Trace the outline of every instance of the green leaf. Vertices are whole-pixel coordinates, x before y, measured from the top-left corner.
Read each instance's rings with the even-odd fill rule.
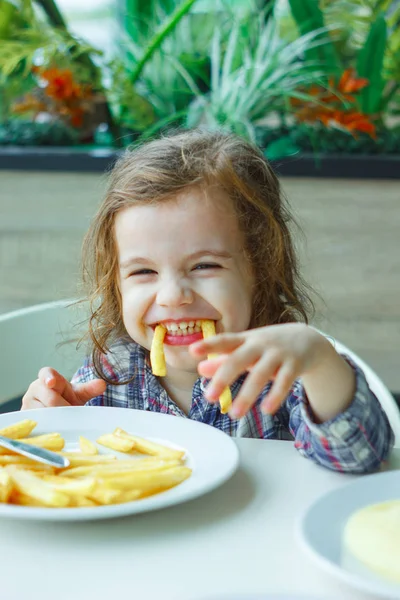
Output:
[[[383,66],[387,40],[387,25],[384,16],[380,15],[372,25],[366,41],[358,56],[357,65],[357,74],[361,77],[365,78],[369,80],[369,85],[359,93],[361,111],[367,114],[371,114],[380,112],[383,93],[385,82],[383,75]]]
[[[301,35],[304,35],[325,28],[323,12],[319,9],[318,0],[289,0],[291,11],[296,22]],[[307,50],[306,55],[307,60],[316,61],[320,62],[329,74],[341,71],[340,61],[333,42],[330,42],[320,46],[313,48]]]
[[[276,160],[287,157],[292,156],[300,152],[300,149],[293,141],[289,136],[284,136],[270,143],[265,149],[264,154],[268,160]]]

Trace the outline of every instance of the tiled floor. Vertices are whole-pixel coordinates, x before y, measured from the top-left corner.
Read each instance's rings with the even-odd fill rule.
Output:
[[[283,185],[307,238],[307,247],[303,245],[301,236],[297,236],[302,259],[304,275],[323,297],[325,305],[318,301],[318,318],[314,324],[335,336],[369,362],[392,390],[400,391],[400,181],[390,181],[303,179],[284,179]],[[76,295],[79,270],[80,245],[89,220],[100,200],[104,186],[104,176],[94,174],[0,171],[0,313],[35,303]]]

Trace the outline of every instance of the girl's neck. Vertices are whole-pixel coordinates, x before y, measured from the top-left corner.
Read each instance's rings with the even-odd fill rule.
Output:
[[[193,387],[198,377],[197,372],[191,372],[179,371],[169,368],[168,369],[168,376],[162,378],[160,382],[170,397],[186,415],[190,411],[192,400],[192,393]]]

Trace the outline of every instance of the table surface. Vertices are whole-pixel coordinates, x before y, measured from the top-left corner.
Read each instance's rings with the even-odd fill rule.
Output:
[[[246,595],[291,594],[304,595],[307,600],[371,600],[372,596],[356,592],[343,583],[324,572],[300,551],[294,535],[294,525],[299,515],[317,496],[346,484],[356,477],[332,472],[301,457],[291,442],[239,439],[240,463],[238,472],[220,488],[196,500],[160,511],[107,521],[72,523],[28,522],[0,519],[0,581],[1,597],[8,600],[51,600],[123,600],[216,600],[220,598],[242,598]],[[391,467],[400,467],[400,450],[395,450],[391,460]]]

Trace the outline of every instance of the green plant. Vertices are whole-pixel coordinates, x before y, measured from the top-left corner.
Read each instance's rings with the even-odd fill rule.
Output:
[[[153,124],[157,122],[163,123],[176,121],[182,116],[193,95],[182,72],[195,80],[200,87],[207,87],[208,71],[207,38],[211,37],[211,25],[213,16],[191,12],[196,2],[182,2],[175,11],[171,10],[175,3],[164,0],[155,0],[145,4],[130,0],[125,3],[129,12],[129,18],[124,14],[126,30],[121,32],[119,48],[123,60],[114,64],[115,79],[112,88],[115,107],[125,125],[141,120],[138,113],[145,107],[143,101],[137,104],[131,93],[133,82],[136,93],[147,102],[146,123],[137,129],[144,131],[149,124],[150,112],[153,116]]]
[[[336,44],[340,51],[341,59],[346,67],[356,65],[363,70],[363,74],[368,72],[366,56],[370,57],[374,64],[374,73],[368,73],[375,81],[374,85],[381,90],[382,105],[380,110],[393,113],[393,107],[400,103],[400,6],[397,0],[319,0],[326,24],[334,29],[338,34]],[[379,95],[365,89],[363,105],[367,108],[372,100],[366,101],[367,96]],[[374,56],[374,44],[375,42],[377,55]],[[365,56],[359,59],[359,53]]]
[[[315,61],[302,59],[305,53],[322,46],[325,42],[323,30],[313,31],[301,36],[289,45],[280,38],[276,20],[273,15],[266,21],[262,14],[256,23],[235,22],[229,35],[226,47],[219,31],[215,32],[211,52],[211,86],[208,94],[203,94],[198,90],[194,90],[197,96],[189,108],[186,126],[191,127],[201,124],[206,124],[210,127],[222,126],[248,138],[253,141],[257,140],[259,129],[265,126],[266,119],[275,116],[281,118],[290,111],[290,98],[313,99],[307,94],[299,91],[299,87],[311,85],[319,81],[322,74],[319,63]]]
[[[384,17],[381,13],[371,27],[369,33],[364,45],[358,53],[357,64],[356,68],[358,75],[369,80],[369,85],[360,92],[360,106],[363,113],[370,114],[378,113],[383,110],[385,81],[383,75],[383,66],[387,40],[387,25]]]
[[[320,30],[326,27],[323,14],[318,5],[318,0],[289,0],[290,9],[299,29],[300,34],[304,35],[311,32]],[[310,48],[306,52],[307,59],[312,60],[319,61],[326,71],[330,73],[336,73],[342,71],[341,64],[335,46],[331,40],[327,40],[325,44]]]
[[[390,14],[394,4],[393,0],[354,0],[333,2],[329,0],[321,0],[321,8],[316,0],[289,0],[292,13],[300,32],[312,31],[315,27],[328,24],[335,34],[330,43],[324,46],[325,57],[324,66],[327,76],[334,76],[336,82],[346,69],[355,68],[357,75],[368,80],[368,85],[361,92],[355,102],[355,109],[364,114],[371,115],[378,121],[383,119],[399,89],[399,83],[388,76],[386,64],[390,55],[392,58],[391,66],[397,69],[396,62],[390,51],[391,35],[397,35],[391,32],[391,23],[399,17],[400,13],[396,10],[394,15]],[[352,39],[348,32],[350,23],[357,33],[354,37],[356,41],[350,52],[344,50],[345,46],[337,44],[337,40]],[[397,57],[400,73],[400,57],[399,52]],[[338,53],[338,48],[342,49],[342,54]],[[335,63],[333,57],[337,57]]]

